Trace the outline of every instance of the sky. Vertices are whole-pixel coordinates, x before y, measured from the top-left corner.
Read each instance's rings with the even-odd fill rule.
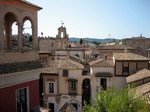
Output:
[[[107,37],[114,38],[112,37],[119,38],[124,38],[136,36],[140,36],[141,34],[146,37],[150,37],[150,0],[29,0],[30,2],[42,7],[43,9],[38,12],[38,35],[40,36],[42,31],[43,32],[43,36],[50,36],[55,37],[57,34],[58,30],[57,30],[61,25],[61,21],[63,21],[64,25],[66,28],[69,35],[69,37],[77,37],[82,38],[86,37],[99,38],[109,38]]]

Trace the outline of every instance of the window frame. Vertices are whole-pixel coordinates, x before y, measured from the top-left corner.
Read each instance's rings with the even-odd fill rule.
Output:
[[[19,98],[18,97],[20,97],[20,96],[18,96],[18,92],[25,89],[25,93],[24,94],[25,94],[25,100],[26,100],[25,103],[26,103],[26,108],[28,108],[26,109],[26,112],[29,112],[29,87],[19,88],[19,89],[16,89],[16,112],[20,112],[20,111],[18,111],[18,100]],[[20,92],[19,94],[21,94]],[[22,97],[22,95],[21,96]],[[21,99],[21,98],[20,99]]]
[[[75,80],[71,80],[73,81],[69,81],[69,95],[77,95],[77,81]]]
[[[68,77],[69,73],[68,69],[63,69],[63,75],[64,77]]]
[[[50,94],[54,94],[55,92],[55,82],[54,81],[50,81],[48,84],[49,89],[48,87],[48,93]]]

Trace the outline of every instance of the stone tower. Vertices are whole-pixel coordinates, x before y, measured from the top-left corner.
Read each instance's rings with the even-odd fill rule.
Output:
[[[56,35],[57,47],[58,50],[64,49],[68,47],[69,40],[69,36],[66,31],[66,29],[62,24],[61,27],[58,28],[58,34]]]

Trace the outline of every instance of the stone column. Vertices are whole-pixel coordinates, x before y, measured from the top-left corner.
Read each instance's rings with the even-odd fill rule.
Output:
[[[32,49],[37,50],[38,48],[38,44],[37,31],[37,25],[33,24],[32,27]]]
[[[1,20],[0,23],[0,49],[3,50],[4,48],[4,20]]]
[[[23,33],[23,24],[24,23],[20,22],[16,24],[18,24],[18,44],[19,50],[22,50],[23,48],[23,39],[22,41],[23,36],[22,31]]]

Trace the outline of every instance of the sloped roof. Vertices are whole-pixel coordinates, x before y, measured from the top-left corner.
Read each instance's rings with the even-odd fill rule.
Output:
[[[115,44],[111,45],[108,45],[99,47],[98,49],[101,50],[121,50],[128,49],[132,50],[135,49],[135,48],[128,46],[120,44]]]
[[[126,52],[122,53],[113,53],[113,55],[116,61],[117,60],[146,60],[144,61],[149,60],[150,60],[150,58],[137,54]]]
[[[70,59],[56,59],[54,60],[49,61],[47,65],[47,69],[44,71],[42,72],[53,73],[58,73],[58,70],[61,69],[81,69],[85,67],[81,64],[77,62]]]
[[[20,62],[12,63],[0,64],[0,75],[9,74],[19,72],[27,71],[41,68],[44,68],[44,64],[42,62],[38,61],[29,61],[27,62]]]
[[[97,60],[91,61],[89,64],[90,66],[95,67],[110,67],[114,66],[114,63],[112,59],[99,59]]]
[[[139,86],[138,86],[135,88],[136,94],[137,97],[145,94],[150,91],[150,82],[143,84]],[[150,100],[150,99],[149,98],[149,100]]]
[[[130,83],[135,81],[142,80],[142,79],[150,77],[150,70],[146,69],[142,69],[144,70],[141,70],[134,74],[127,77],[126,80],[127,78],[127,83]]]
[[[17,0],[15,1],[20,2],[31,6],[36,8],[40,10],[41,9],[43,9],[41,7],[28,1],[26,0]]]

